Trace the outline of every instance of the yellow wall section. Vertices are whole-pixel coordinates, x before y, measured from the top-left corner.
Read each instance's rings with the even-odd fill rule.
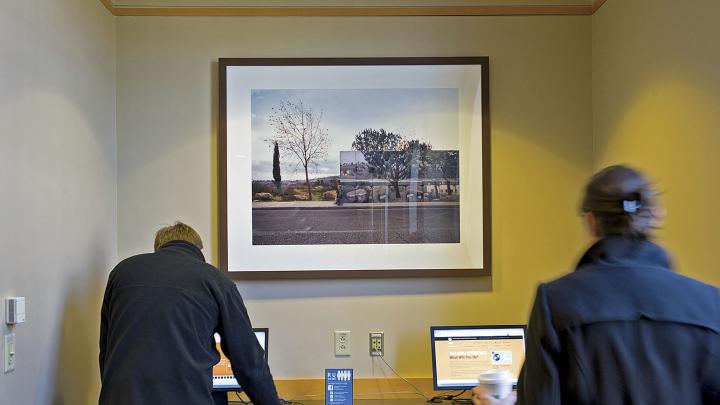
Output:
[[[720,284],[720,274],[715,253],[720,245],[720,217],[718,213],[720,160],[717,155],[720,150],[720,48],[717,41],[720,36],[720,27],[715,18],[720,12],[720,2],[712,0],[696,0],[685,2],[669,0],[640,0],[628,1],[610,0],[592,17],[593,33],[593,69],[594,159],[596,168],[615,163],[628,163],[644,170],[655,179],[659,188],[663,193],[662,200],[668,210],[666,226],[659,234],[659,239],[673,254],[680,272],[716,285]]]
[[[276,378],[321,378],[323,367],[354,367],[358,377],[392,375],[368,356],[368,331],[385,330],[387,359],[406,377],[431,376],[429,325],[450,324],[525,323],[536,285],[570,270],[586,241],[577,210],[581,187],[591,173],[592,157],[590,17],[282,18],[182,18],[124,17],[118,19],[118,118],[119,256],[123,257],[150,250],[155,229],[178,218],[196,226],[206,240],[207,258],[216,263],[216,199],[217,185],[216,125],[217,109],[217,57],[461,56],[488,55],[491,63],[491,92],[494,278],[479,279],[334,280],[238,282],[255,326],[270,327],[270,363]],[[352,358],[334,359],[332,348],[333,329],[352,330]]]

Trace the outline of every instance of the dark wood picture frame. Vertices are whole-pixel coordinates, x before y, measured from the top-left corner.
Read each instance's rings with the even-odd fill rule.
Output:
[[[218,254],[219,268],[231,279],[328,279],[353,278],[452,277],[491,276],[492,253],[491,214],[491,152],[489,93],[489,59],[486,55],[475,57],[417,57],[323,58],[219,58],[219,111],[218,134],[219,193],[218,200]],[[374,66],[376,65],[481,65],[482,156],[483,212],[483,267],[479,269],[431,269],[353,270],[304,270],[252,271],[228,271],[228,248],[227,131],[227,68],[234,66]]]

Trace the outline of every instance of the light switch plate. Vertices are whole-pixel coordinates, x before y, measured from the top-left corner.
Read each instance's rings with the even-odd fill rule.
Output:
[[[4,372],[7,373],[11,372],[15,370],[15,360],[16,356],[15,351],[15,334],[11,333],[4,336]]]

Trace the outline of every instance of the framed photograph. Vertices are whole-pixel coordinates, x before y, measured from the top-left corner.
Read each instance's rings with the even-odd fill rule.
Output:
[[[446,58],[220,59],[219,68],[219,255],[220,267],[234,278],[305,278],[467,276],[489,275],[491,260],[489,78],[488,57],[450,57]]]

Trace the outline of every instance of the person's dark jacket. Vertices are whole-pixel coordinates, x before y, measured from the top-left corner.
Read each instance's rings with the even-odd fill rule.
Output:
[[[220,333],[222,349],[230,360],[236,379],[256,405],[278,405],[279,401],[263,351],[253,331],[242,299],[234,284],[214,267],[206,263],[200,250],[192,244],[181,241],[172,241],[154,253],[137,255],[121,261],[110,274],[102,307],[100,342],[100,368],[102,384],[99,405],[187,404],[198,405],[212,404],[212,367],[221,359],[215,347],[214,332]]]
[[[528,329],[526,359],[518,384],[518,404],[544,405],[548,404],[675,405],[720,404],[720,297],[718,289],[673,272],[666,254],[660,247],[650,242],[609,236],[592,246],[579,263],[576,271],[550,283],[539,286]]]

